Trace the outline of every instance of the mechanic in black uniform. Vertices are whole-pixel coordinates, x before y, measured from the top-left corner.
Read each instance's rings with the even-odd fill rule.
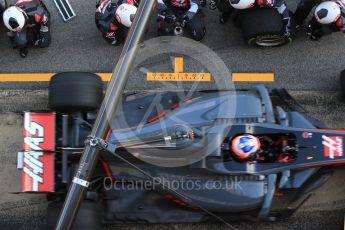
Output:
[[[95,22],[97,27],[102,33],[103,38],[112,45],[118,45],[126,39],[131,23],[134,18],[136,10],[140,2],[139,0],[99,0],[96,5]]]
[[[254,7],[270,7],[275,8],[282,17],[283,18],[284,30],[283,32],[284,36],[289,37],[291,36],[291,18],[290,13],[284,0],[211,0],[210,5],[211,9],[219,8],[222,14],[220,18],[220,23],[225,23],[229,17],[233,9],[241,10],[248,9]]]
[[[44,4],[41,0],[17,0],[14,6],[12,6],[6,9],[3,14],[3,21],[6,27],[10,30],[7,34],[12,42],[14,49],[18,49],[21,57],[26,57],[28,52],[28,45],[32,44],[40,48],[44,48],[49,46],[51,42],[50,27],[50,15],[48,10]]]
[[[234,9],[230,4],[229,0],[211,0],[210,3],[210,9],[213,10],[218,9],[221,13],[220,19],[219,19],[222,24],[224,24],[229,18]]]
[[[193,39],[198,41],[202,40],[206,33],[206,29],[203,21],[199,13],[200,9],[199,8],[200,3],[204,4],[204,2],[199,0],[157,0],[157,9],[160,14],[173,14],[176,16],[183,15],[183,18],[186,22],[186,29],[190,32]],[[158,33],[162,35],[174,35],[174,29],[173,25],[162,18],[158,17],[157,21],[157,25]]]
[[[311,10],[316,6],[314,13],[314,17],[308,22],[307,31],[308,38],[311,40],[319,40],[322,36],[331,34],[332,32],[336,32],[341,31],[345,32],[345,0],[331,1],[309,0],[301,0],[296,10],[295,15],[296,23],[297,27],[301,26],[309,15]]]

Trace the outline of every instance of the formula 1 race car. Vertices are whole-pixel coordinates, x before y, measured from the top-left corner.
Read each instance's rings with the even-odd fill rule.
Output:
[[[121,105],[109,120],[111,125],[98,164],[88,187],[74,226],[81,229],[94,229],[100,227],[102,223],[171,223],[213,221],[221,220],[225,222],[242,219],[249,220],[274,220],[290,216],[306,199],[332,175],[332,165],[345,163],[343,140],[345,136],[345,131],[326,129],[322,123],[308,116],[285,90],[274,90],[270,93],[262,84],[251,90],[237,91],[200,91],[188,94],[181,92],[144,92],[123,94]],[[48,194],[48,230],[53,228],[74,175],[77,170],[79,159],[84,147],[103,96],[103,84],[98,76],[90,73],[70,72],[55,75],[50,82],[49,93],[49,111],[24,111],[24,134],[23,151],[18,153],[18,168],[22,169],[22,184],[23,192]],[[115,157],[107,153],[116,149]]]

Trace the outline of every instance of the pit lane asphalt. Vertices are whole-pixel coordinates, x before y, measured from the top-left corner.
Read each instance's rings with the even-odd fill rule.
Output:
[[[12,194],[21,190],[21,182],[20,173],[16,168],[16,152],[21,149],[22,137],[22,122],[21,111],[28,110],[44,109],[47,108],[47,91],[37,90],[14,90],[8,91],[0,90],[0,229],[16,230],[23,229],[44,229],[45,225],[45,215],[47,203],[43,195],[23,194]],[[342,229],[345,210],[345,185],[344,181],[345,167],[335,169],[335,173],[326,184],[316,191],[309,201],[307,201],[293,217],[282,221],[272,223],[264,222],[241,222],[232,224],[239,230],[258,229],[302,230],[319,229],[329,230]],[[333,128],[345,128],[345,104],[338,92],[325,92],[321,93],[317,91],[293,91],[292,94],[300,104],[306,108],[311,115],[325,122],[328,127]],[[228,229],[226,226],[213,224],[184,224],[172,225],[167,224],[163,225],[110,225],[106,229],[119,229],[123,230],[128,229],[154,230],[162,229],[166,230],[175,229],[187,229],[191,230],[204,229]]]
[[[219,12],[204,8],[207,30],[207,34],[203,43],[215,51],[224,61],[230,70],[234,72],[275,72],[276,80],[272,87],[283,87],[296,90],[335,90],[339,88],[338,78],[340,71],[345,68],[345,36],[340,33],[325,37],[319,42],[306,41],[303,31],[299,31],[296,41],[287,46],[275,48],[259,48],[249,47],[244,43],[240,32],[233,24],[231,20],[225,26],[218,23]],[[53,1],[45,1],[52,14],[52,32],[53,40],[51,46],[46,49],[30,49],[28,57],[24,59],[20,58],[17,51],[12,49],[3,28],[0,29],[0,73],[19,72],[51,72],[74,71],[111,72],[122,46],[116,47],[109,46],[102,38],[94,23],[95,0],[75,0],[70,3],[78,16],[67,23],[63,22],[55,6]],[[15,89],[19,87],[28,89],[45,87],[47,84],[31,84],[1,83],[0,88],[5,89]],[[128,89],[135,89],[143,85],[143,76],[132,76],[127,86]],[[153,18],[146,38],[151,38],[156,35]],[[295,10],[296,1],[288,0],[289,9]],[[146,88],[157,88],[153,85],[146,84]],[[242,86],[247,84],[239,84]]]

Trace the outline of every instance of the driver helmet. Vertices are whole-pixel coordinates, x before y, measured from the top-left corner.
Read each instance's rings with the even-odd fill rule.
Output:
[[[22,30],[25,26],[26,24],[27,16],[25,12],[20,8],[16,6],[11,6],[4,11],[3,16],[3,21],[6,27],[11,31],[17,32]]]
[[[250,8],[254,6],[255,0],[229,0],[232,7],[234,7],[236,9],[246,9]]]
[[[122,3],[117,9],[115,15],[118,22],[123,25],[129,28],[131,25],[134,19],[137,9],[138,8],[134,6],[126,3]]]
[[[335,2],[331,1],[327,1],[320,3],[316,8],[314,14],[315,17],[317,21],[321,24],[330,24],[335,22],[340,18],[341,14],[340,6]]]
[[[250,157],[250,155],[256,152],[260,149],[261,145],[260,140],[256,137],[252,135],[246,134],[245,135],[241,135],[234,138],[232,141],[231,147],[233,152],[237,158],[238,157],[240,159],[244,159]]]

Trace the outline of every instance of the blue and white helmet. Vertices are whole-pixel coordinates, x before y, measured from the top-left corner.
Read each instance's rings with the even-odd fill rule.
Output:
[[[256,152],[260,149],[261,145],[260,140],[256,137],[252,135],[246,134],[247,135],[242,135],[235,137],[232,141],[232,145],[231,145],[233,153],[239,158],[242,159],[248,158],[250,155]]]

